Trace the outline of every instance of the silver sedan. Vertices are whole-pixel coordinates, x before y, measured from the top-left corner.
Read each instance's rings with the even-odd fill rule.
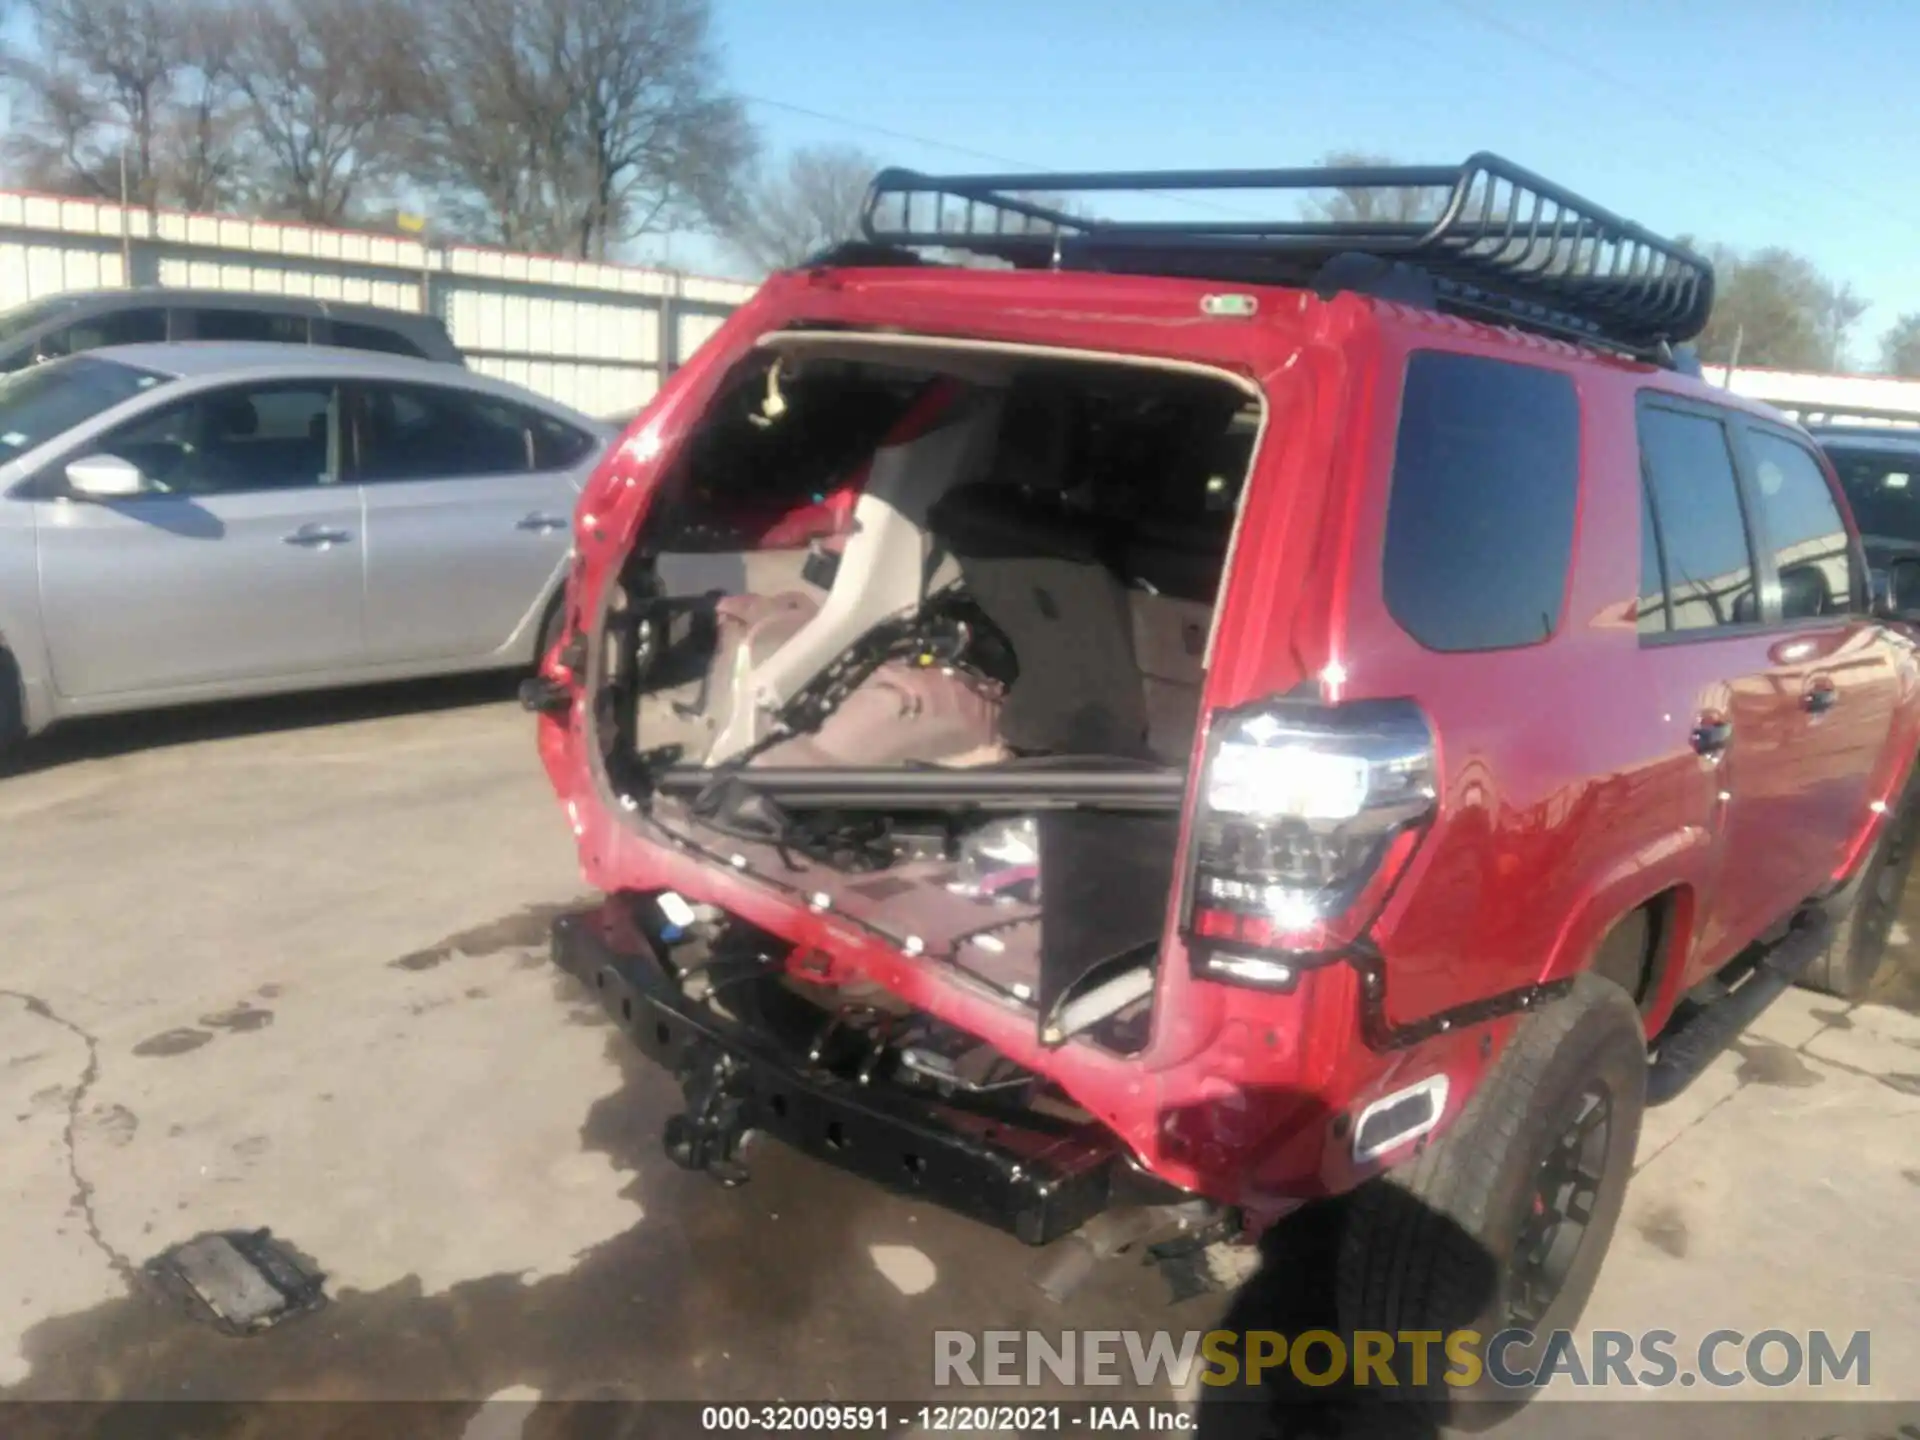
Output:
[[[0,744],[65,717],[387,679],[529,665],[550,641],[565,574],[576,494],[615,432],[518,387],[443,365],[353,351],[256,344],[174,344],[95,350],[0,380]]]

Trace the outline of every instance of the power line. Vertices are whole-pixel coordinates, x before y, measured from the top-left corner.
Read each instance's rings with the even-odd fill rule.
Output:
[[[905,143],[932,148],[1005,167],[1042,174],[1058,168],[919,136],[844,116],[759,95],[745,94],[739,97],[749,104],[778,110]],[[1249,212],[1184,195],[1144,189],[1139,192],[1192,208],[1243,219],[1260,219]]]
[[[1567,51],[1497,16],[1486,13],[1465,0],[1440,0],[1441,4],[1472,21],[1617,90],[1659,108],[1696,131],[1710,134],[1790,174],[1802,185],[1813,189],[1817,186],[1871,208],[1884,220],[1888,211],[1884,200],[1828,178],[1817,182],[1810,181],[1807,169],[1713,120],[1694,113],[1656,89],[1616,75],[1573,52]],[[1804,209],[1796,209],[1794,220],[1804,220]]]
[[[895,130],[871,123],[763,96],[747,94],[739,97],[749,104],[782,111],[905,143],[938,150],[1015,169],[1041,172],[1051,168],[1032,161],[1022,160]]]

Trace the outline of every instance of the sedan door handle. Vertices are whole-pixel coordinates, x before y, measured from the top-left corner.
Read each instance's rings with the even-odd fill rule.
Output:
[[[1690,742],[1696,753],[1705,756],[1717,755],[1727,748],[1733,736],[1733,725],[1726,720],[1704,720],[1693,728],[1690,734]]]
[[[567,517],[543,512],[532,512],[516,523],[516,529],[537,533],[549,533],[567,528],[569,521]]]
[[[349,531],[316,524],[307,524],[284,536],[283,543],[297,547],[313,549],[328,549],[335,545],[348,543],[352,537]]]

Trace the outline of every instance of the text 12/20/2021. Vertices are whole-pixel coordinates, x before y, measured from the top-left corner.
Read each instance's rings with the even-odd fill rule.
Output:
[[[701,1430],[713,1433],[750,1434],[799,1434],[838,1433],[866,1435],[905,1434],[1033,1434],[1087,1432],[1181,1433],[1192,1430],[1195,1416],[1182,1405],[1144,1403],[1015,1405],[1001,1404],[765,1404],[702,1406]]]

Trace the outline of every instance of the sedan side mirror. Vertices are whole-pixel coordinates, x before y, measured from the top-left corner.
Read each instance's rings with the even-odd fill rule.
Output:
[[[102,454],[77,459],[67,465],[64,472],[68,484],[76,495],[99,499],[125,498],[140,495],[149,489],[146,478],[136,465],[117,456]]]

